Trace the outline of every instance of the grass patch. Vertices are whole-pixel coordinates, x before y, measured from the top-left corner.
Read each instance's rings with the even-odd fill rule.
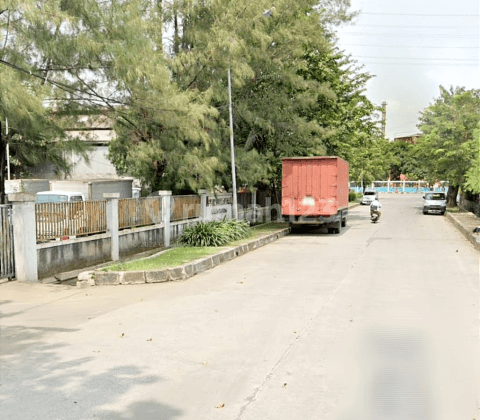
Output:
[[[123,263],[119,263],[103,268],[102,271],[140,271],[158,269],[182,265],[194,260],[199,259],[218,252],[221,248],[215,247],[182,247],[173,248],[153,258],[137,260]]]
[[[102,268],[102,271],[137,271],[152,270],[178,266],[182,265],[187,263],[216,253],[227,247],[237,246],[264,235],[278,231],[289,226],[285,223],[277,223],[273,222],[255,226],[249,229],[249,236],[243,239],[229,242],[221,247],[200,247],[178,246],[161,254],[156,257],[115,264]]]
[[[446,212],[451,213],[462,213],[466,212],[464,210],[459,208],[460,207],[451,207],[453,208],[448,208],[447,207]]]

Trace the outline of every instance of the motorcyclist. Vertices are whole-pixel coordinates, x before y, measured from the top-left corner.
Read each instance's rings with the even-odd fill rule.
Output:
[[[370,206],[370,215],[372,216],[374,212],[378,213],[378,218],[380,218],[381,214],[380,208],[381,210],[381,204],[376,197],[371,203]]]

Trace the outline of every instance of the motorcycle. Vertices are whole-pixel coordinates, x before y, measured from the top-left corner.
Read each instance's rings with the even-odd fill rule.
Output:
[[[374,210],[372,211],[371,212],[371,220],[374,224],[375,223],[379,220],[380,216],[379,212]]]

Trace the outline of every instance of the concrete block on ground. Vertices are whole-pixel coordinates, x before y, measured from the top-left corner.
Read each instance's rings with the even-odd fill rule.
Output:
[[[211,256],[200,260],[194,263],[194,267],[195,273],[202,273],[206,271],[211,268],[212,268],[213,264]]]
[[[248,249],[250,252],[257,248],[258,246],[258,242],[259,241],[255,240],[249,243],[248,244]]]
[[[216,254],[211,257],[212,259],[212,265],[215,266],[219,265],[221,263],[221,259],[220,255],[222,254]]]
[[[116,285],[120,284],[120,273],[116,272],[106,272],[96,271],[95,274],[95,284],[98,285]]]
[[[179,266],[181,267],[169,268],[168,271],[168,275],[170,280],[173,281],[187,279],[186,274],[183,266]]]
[[[194,274],[195,276],[195,269],[193,264],[187,264],[183,266],[185,271],[185,274],[187,278],[192,277]]]
[[[234,249],[230,249],[225,251],[224,254],[225,262],[226,262],[235,258],[236,256],[235,247]]]
[[[127,272],[122,272],[120,275],[120,280],[121,284],[143,284],[146,282],[145,279],[145,271],[125,271]]]
[[[163,270],[150,271],[146,271],[145,274],[145,282],[148,283],[155,283],[164,282],[168,281],[167,269],[163,269]]]
[[[78,276],[77,280],[76,285],[78,288],[83,288],[93,286],[95,286],[95,271],[91,270],[93,271],[87,271],[79,273]]]

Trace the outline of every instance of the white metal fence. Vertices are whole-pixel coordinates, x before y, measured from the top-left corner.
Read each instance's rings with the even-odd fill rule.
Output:
[[[14,246],[13,237],[12,209],[11,205],[0,205],[0,278],[13,278],[15,274]]]

